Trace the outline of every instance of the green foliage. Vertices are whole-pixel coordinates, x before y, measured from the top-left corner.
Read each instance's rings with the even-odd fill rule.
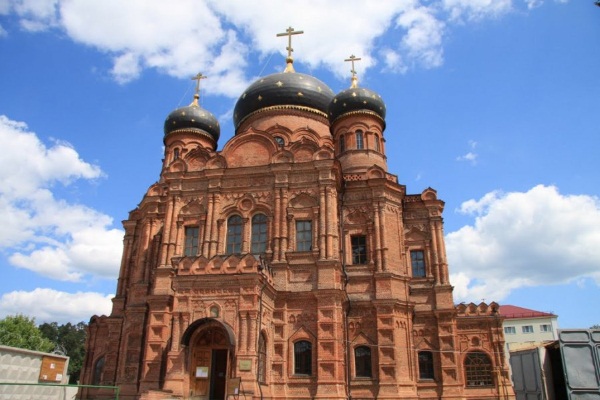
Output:
[[[44,352],[48,352],[54,349],[54,343],[42,335],[41,331],[36,327],[34,318],[30,318],[20,314],[13,316],[8,316],[0,321],[0,344],[8,346]]]
[[[75,384],[79,379],[85,353],[86,330],[87,326],[84,322],[80,322],[74,325],[70,323],[59,325],[55,322],[42,324],[39,328],[43,336],[50,340],[56,344],[56,350],[60,351],[70,357],[68,371],[70,378],[70,383]]]

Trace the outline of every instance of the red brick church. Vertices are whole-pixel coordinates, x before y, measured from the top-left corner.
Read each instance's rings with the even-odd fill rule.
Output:
[[[318,78],[293,71],[290,28],[286,71],[259,78],[238,99],[233,116],[235,135],[217,151],[221,127],[213,114],[198,105],[198,89],[192,103],[169,114],[164,125],[165,154],[158,182],[152,185],[126,221],[122,262],[111,316],[94,316],[91,320],[81,384],[119,386],[122,399],[515,399],[505,363],[502,323],[497,304],[454,304],[444,242],[442,213],[444,205],[432,188],[411,195],[386,166],[385,105],[378,93],[359,86],[354,69],[350,88],[336,94]],[[91,388],[79,393],[84,398],[102,398],[110,392]]]

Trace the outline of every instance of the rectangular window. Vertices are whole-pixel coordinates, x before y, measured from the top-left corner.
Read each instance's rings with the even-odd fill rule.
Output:
[[[522,326],[522,333],[532,333],[534,332],[533,327],[532,325],[525,325],[527,326]]]
[[[411,258],[412,273],[413,277],[426,277],[425,264],[424,251],[420,250],[414,250],[410,252]]]
[[[227,223],[227,227],[226,250],[227,254],[240,254],[242,247],[242,242],[243,220],[239,215],[235,215],[228,218]]]
[[[371,349],[366,346],[360,346],[354,349],[355,361],[355,376],[365,378],[371,378],[372,376]]]
[[[550,324],[541,324],[540,327],[540,331],[543,332],[551,332],[552,328]]]
[[[199,231],[199,227],[185,227],[185,233],[184,256],[198,256]]]
[[[362,131],[356,131],[356,148],[358,149],[362,149],[364,148],[363,133]]]
[[[312,344],[307,341],[299,341],[294,344],[294,373],[298,375],[311,375],[312,369]]]
[[[266,249],[267,239],[267,217],[263,214],[256,214],[252,219],[252,227],[251,248],[252,254],[261,254],[265,253]]]
[[[514,326],[506,326],[508,327],[504,327],[504,333],[507,334],[516,334],[516,330]]]
[[[367,264],[367,253],[366,240],[366,236],[363,235],[351,236],[352,258],[352,264]]]
[[[300,220],[296,222],[296,251],[310,251],[312,248],[312,221],[308,220]]]
[[[418,353],[419,371],[419,378],[423,380],[429,380],[434,379],[434,372],[433,353],[429,351],[421,351]]]

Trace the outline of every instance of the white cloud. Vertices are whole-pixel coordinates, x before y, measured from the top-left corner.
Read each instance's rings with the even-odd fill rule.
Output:
[[[488,193],[479,200],[470,200],[462,204],[460,212],[475,216],[475,222],[447,235],[446,242],[452,282],[457,300],[478,301],[484,297],[490,300],[501,300],[513,290],[520,287],[566,283],[585,278],[593,278],[600,285],[600,202],[598,198],[584,195],[561,195],[556,187],[539,185],[526,192],[515,192],[504,194],[497,192]]]
[[[472,165],[476,165],[478,156],[477,154],[472,152],[469,152],[465,154],[456,158],[457,161],[469,161]]]
[[[211,78],[202,85],[213,93],[228,94],[234,91],[240,93],[239,87],[245,87],[248,82],[239,78],[244,76],[242,69],[245,65],[246,47],[240,43],[234,30],[224,28],[221,21],[205,1],[179,0],[176,7],[166,2],[157,0],[133,0],[125,2],[114,0],[108,0],[100,2],[73,1],[61,1],[60,11],[63,28],[72,39],[83,44],[95,47],[112,55],[114,64],[111,73],[120,84],[137,78],[144,68],[154,68],[175,77],[188,77],[200,71]],[[224,60],[231,61],[225,71],[220,64]],[[219,79],[223,77],[236,78],[235,80]]]
[[[394,72],[403,73],[407,72],[408,68],[405,63],[404,63],[400,54],[392,49],[386,47],[381,50],[380,54],[383,59],[384,65],[385,65],[385,69]]]
[[[348,0],[341,2],[322,0],[257,0],[251,3],[242,3],[232,0],[178,0],[175,6],[162,0],[106,0],[98,2],[77,0],[0,0],[6,12],[15,13],[24,28],[33,31],[56,28],[76,42],[102,51],[114,61],[110,73],[117,82],[125,83],[138,78],[148,67],[182,79],[201,72],[211,78],[202,84],[209,93],[237,97],[253,78],[245,75],[246,61],[251,52],[265,63],[268,55],[286,53],[286,38],[276,37],[276,33],[284,31],[289,25],[306,33],[293,39],[294,57],[310,68],[325,67],[341,77],[350,78],[349,67],[343,60],[353,53],[363,59],[356,68],[361,76],[369,69],[379,64],[389,71],[403,74],[412,68],[436,68],[444,63],[443,39],[450,24],[496,18],[512,11],[512,0],[434,0],[376,1]],[[284,57],[276,58],[266,66],[267,73],[284,70]],[[525,0],[530,8],[542,0]]]
[[[49,289],[38,288],[30,292],[22,291],[15,291],[3,294],[0,298],[0,319],[10,315],[23,314],[35,318],[36,323],[53,322],[64,324],[68,322],[77,323],[82,321],[87,323],[91,315],[109,315],[112,307],[111,298],[114,296],[91,292],[78,292],[73,294]]]
[[[442,0],[442,4],[444,9],[450,13],[450,20],[459,21],[464,19],[469,20],[480,20],[484,18],[496,18],[511,11],[513,7],[512,0]]]
[[[3,144],[3,155],[0,159],[0,213],[3,217],[3,222],[0,226],[0,245],[9,255],[10,262],[15,266],[28,269],[54,279],[76,281],[88,274],[103,277],[115,277],[119,268],[123,234],[121,230],[110,228],[113,218],[83,205],[72,204],[63,199],[57,199],[53,191],[56,184],[68,185],[77,179],[95,179],[103,176],[101,169],[80,159],[76,151],[68,143],[56,142],[50,147],[46,147],[33,132],[28,131],[27,125],[0,115],[0,140]]]
[[[473,151],[469,151],[469,152],[463,155],[456,158],[457,161],[467,161],[471,163],[471,165],[476,165],[477,163],[478,154],[477,154]],[[468,144],[471,150],[474,150],[477,146],[477,142],[473,140],[468,140]]]
[[[432,9],[427,7],[420,6],[409,9],[398,17],[396,21],[397,26],[404,28],[406,32],[402,39],[401,43],[409,58],[418,64],[426,68],[430,68],[437,67],[443,64],[443,58],[442,39],[445,26],[444,23],[436,18]]]
[[[525,2],[527,5],[528,9],[531,9],[536,8],[542,5],[543,4],[543,0],[525,0]]]
[[[0,0],[0,15],[5,15],[9,13],[11,9],[11,0]]]
[[[248,83],[244,70],[250,49],[264,59],[267,54],[285,53],[286,41],[274,35],[286,29],[288,24],[305,31],[303,38],[295,38],[293,45],[295,58],[312,68],[325,67],[344,77],[349,77],[349,66],[342,61],[352,53],[363,58],[357,68],[359,74],[380,62],[393,72],[406,72],[408,67],[437,67],[443,63],[442,41],[445,25],[439,3],[426,6],[419,0],[396,2],[366,2],[359,0],[349,0],[342,3],[319,0],[288,1],[262,0],[247,4],[229,0],[179,0],[176,7],[161,0],[132,0],[125,2],[114,0],[95,2],[80,0],[14,0],[9,7],[27,30],[58,28],[74,41],[107,53],[113,60],[112,74],[117,82],[124,83],[136,78],[147,68],[154,68],[175,77],[188,77],[200,71],[211,77],[203,85],[209,92],[236,97]],[[387,52],[376,49],[374,43],[387,32],[390,39]],[[283,57],[271,65],[267,71],[284,69]]]

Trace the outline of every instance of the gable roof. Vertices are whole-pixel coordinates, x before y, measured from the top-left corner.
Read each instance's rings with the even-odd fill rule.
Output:
[[[545,317],[556,317],[558,316],[552,313],[538,311],[516,306],[510,305],[501,305],[499,308],[499,314],[506,319],[532,318]]]

